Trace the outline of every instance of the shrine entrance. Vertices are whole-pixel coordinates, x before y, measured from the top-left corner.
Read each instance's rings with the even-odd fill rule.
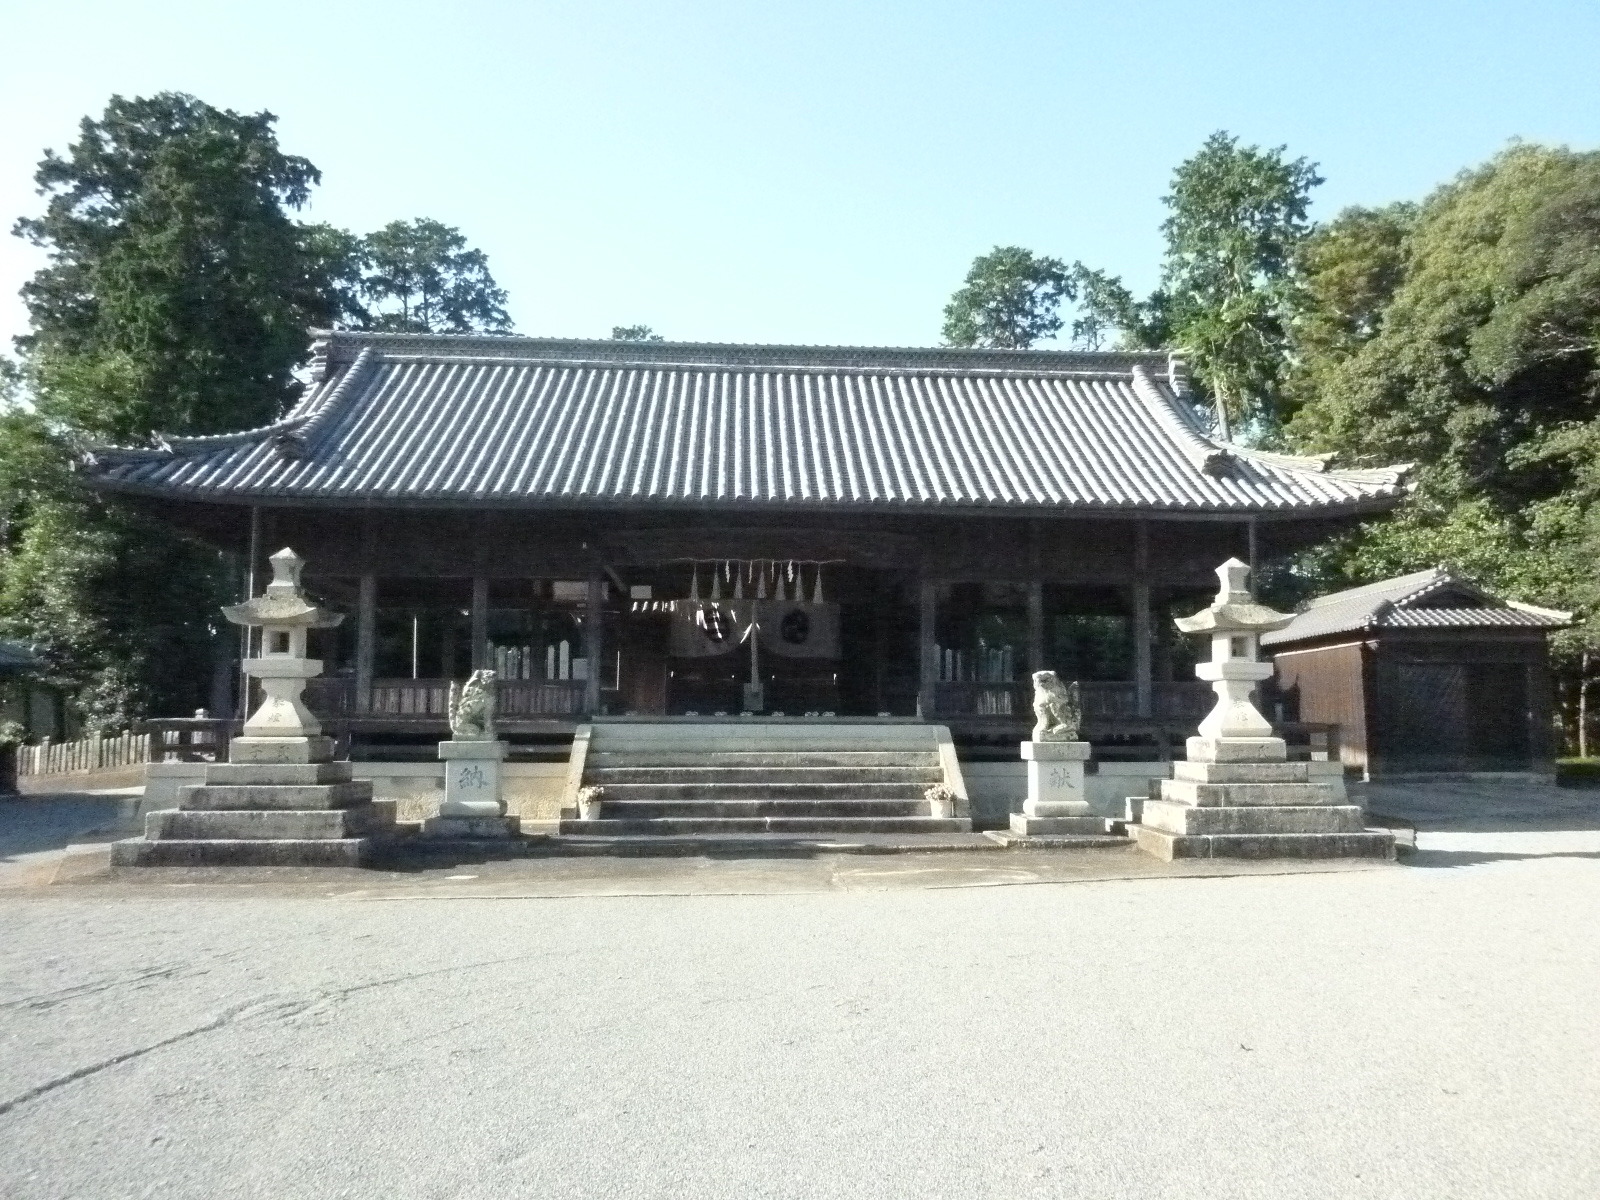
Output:
[[[775,716],[914,716],[918,678],[914,584],[899,574],[835,563],[770,560],[722,560],[665,564],[657,568],[628,570],[626,599],[621,605],[619,700],[622,711],[639,715],[726,717],[744,714]]]

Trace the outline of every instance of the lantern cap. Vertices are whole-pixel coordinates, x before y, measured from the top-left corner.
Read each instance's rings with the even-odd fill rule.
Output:
[[[1216,569],[1220,585],[1216,598],[1209,607],[1189,617],[1175,619],[1176,628],[1185,633],[1264,633],[1283,628],[1293,620],[1293,614],[1284,614],[1255,602],[1248,585],[1250,567],[1235,558],[1231,558]]]
[[[327,628],[339,625],[344,615],[315,605],[303,593],[299,578],[305,561],[287,547],[268,558],[274,575],[263,594],[241,604],[223,607],[224,614],[231,623],[246,626],[297,626],[309,628]]]

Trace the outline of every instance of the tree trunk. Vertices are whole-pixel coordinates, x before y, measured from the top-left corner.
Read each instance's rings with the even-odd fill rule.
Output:
[[[1576,727],[1576,750],[1579,757],[1587,757],[1587,696],[1588,652],[1583,650],[1580,654],[1577,688],[1575,721]]]

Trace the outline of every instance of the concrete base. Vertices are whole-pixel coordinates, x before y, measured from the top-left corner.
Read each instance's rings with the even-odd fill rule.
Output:
[[[366,838],[295,840],[150,840],[135,838],[112,843],[110,864],[114,867],[144,867],[167,866],[192,867],[267,866],[363,866],[373,852],[373,840]]]
[[[331,760],[333,753],[333,740],[325,736],[304,737],[237,737],[230,742],[229,757],[231,764],[301,764],[322,763]]]
[[[1009,830],[1018,836],[1037,837],[1095,836],[1106,834],[1107,818],[1089,815],[1057,817],[1028,815],[1024,813],[1015,813],[1010,816]]]
[[[1290,859],[1366,858],[1388,860],[1395,858],[1395,840],[1392,831],[1378,830],[1332,834],[1274,833],[1199,835],[1182,835],[1141,825],[1134,830],[1139,847],[1164,861],[1195,858]]]
[[[1106,817],[1086,815],[1087,805],[1084,814],[1064,816],[1039,816],[1022,813],[1011,813],[1009,827],[1011,832],[1018,835],[1031,837],[1046,836],[1096,836],[1106,834]]]
[[[1365,828],[1362,808],[1348,803],[1337,764],[1293,763],[1284,760],[1284,743],[1278,738],[1196,738],[1188,739],[1189,761],[1174,765],[1174,778],[1161,782],[1159,796],[1137,805],[1130,797],[1129,810],[1139,809],[1135,836],[1140,847],[1166,862],[1179,858],[1394,858],[1394,836],[1390,831]]]
[[[439,816],[467,819],[497,818],[505,814],[506,806],[502,796],[502,764],[508,753],[508,743],[495,740],[452,740],[438,743],[438,753],[445,766],[445,795],[439,810]]]
[[[514,816],[464,815],[442,814],[423,821],[422,836],[433,839],[474,840],[515,838],[520,836],[520,817]]]

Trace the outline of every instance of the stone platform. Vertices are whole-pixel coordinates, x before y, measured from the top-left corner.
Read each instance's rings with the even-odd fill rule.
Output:
[[[177,808],[147,813],[144,836],[115,843],[111,849],[113,866],[360,866],[370,858],[375,839],[395,832],[395,803],[373,800],[371,782],[352,780],[350,763],[327,761],[333,747],[326,737],[234,739],[232,749],[243,761],[207,765],[204,784],[180,788]]]
[[[1394,858],[1393,832],[1366,828],[1362,807],[1348,803],[1342,779],[1321,774],[1314,778],[1309,763],[1287,761],[1285,744],[1278,738],[1220,739],[1189,738],[1190,761],[1174,763],[1174,779],[1162,781],[1159,799],[1145,800],[1135,835],[1140,847],[1167,862],[1182,858]]]

